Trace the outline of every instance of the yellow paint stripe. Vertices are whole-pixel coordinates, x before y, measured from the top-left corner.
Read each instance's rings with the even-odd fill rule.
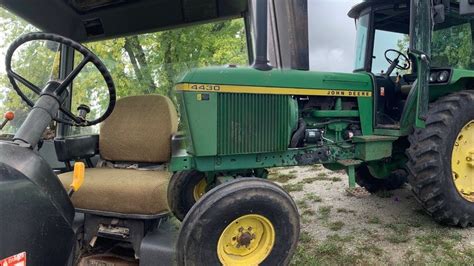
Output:
[[[226,85],[208,84],[198,84],[182,83],[176,85],[176,90],[181,91],[209,92],[232,93],[259,94],[270,94],[287,95],[320,96],[354,97],[372,97],[372,92],[367,91],[351,90],[339,90],[317,89],[312,88],[310,89],[290,88],[280,87],[269,87],[247,86]]]

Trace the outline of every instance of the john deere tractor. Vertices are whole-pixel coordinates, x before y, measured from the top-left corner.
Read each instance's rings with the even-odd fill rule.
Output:
[[[358,184],[371,192],[398,188],[408,180],[415,195],[430,215],[440,223],[464,227],[474,223],[474,87],[473,54],[474,4],[469,0],[365,0],[349,11],[357,26],[356,54],[354,73],[328,73],[309,70],[307,1],[187,0],[182,1],[120,0],[47,0],[41,5],[31,0],[0,0],[1,5],[47,33],[28,33],[12,43],[5,56],[7,75],[13,89],[31,108],[18,132],[0,140],[0,265],[173,265],[287,265],[295,251],[299,235],[299,216],[295,203],[282,188],[266,180],[268,167],[323,164],[328,169],[347,171],[351,189]],[[105,60],[89,49],[88,42],[238,17],[244,17],[251,67],[228,65],[187,71],[176,83],[180,119],[172,100],[162,95],[136,95],[117,99],[117,89],[124,84],[116,84],[105,62],[114,60],[106,48]],[[23,55],[24,46],[51,50],[56,54],[50,77],[42,84],[30,81],[41,69],[25,73],[17,71],[14,55]],[[98,71],[87,93],[109,95],[101,114],[93,118],[91,108],[83,103],[72,109],[75,91],[85,89],[74,84],[88,66]],[[67,133],[73,129],[89,127],[100,123],[100,134],[73,136]],[[54,141],[42,135],[53,124],[56,128]],[[46,45],[28,46],[33,41],[44,41]],[[170,221],[171,212],[181,223]],[[26,65],[43,57],[34,56]],[[184,130],[178,133],[178,123]]]
[[[257,21],[257,31],[255,60],[252,67],[237,67],[233,66],[196,69],[187,73],[175,86],[181,98],[180,105],[182,118],[187,126],[184,152],[172,158],[173,182],[185,184],[182,191],[175,191],[180,186],[170,186],[169,201],[177,217],[183,218],[194,202],[192,196],[187,199],[181,195],[194,193],[194,199],[229,179],[250,175],[262,178],[266,177],[265,168],[285,166],[323,164],[328,169],[345,169],[349,177],[349,186],[354,187],[356,183],[372,192],[399,188],[408,180],[415,196],[430,215],[440,223],[465,227],[474,223],[474,98],[473,43],[474,17],[470,16],[474,7],[469,1],[423,1],[419,0],[375,1],[367,0],[353,7],[348,15],[356,21],[357,31],[355,66],[353,73],[331,73],[308,71],[303,59],[295,69],[274,68],[268,63],[267,40],[267,20]],[[277,66],[280,61],[270,56],[270,62]]]

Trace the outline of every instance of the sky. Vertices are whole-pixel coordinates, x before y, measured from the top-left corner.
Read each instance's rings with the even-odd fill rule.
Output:
[[[347,14],[351,7],[362,1],[360,0],[308,0],[309,45],[310,49],[310,64],[311,70],[327,71],[350,72],[353,70],[354,62],[354,54],[355,32],[356,30],[354,20],[350,19]],[[4,53],[7,47],[0,47],[0,73],[4,75]]]
[[[355,43],[356,30],[354,20],[348,17],[347,14],[350,8],[362,0],[308,0],[309,47],[310,47],[310,70],[341,72],[350,72],[354,69]]]

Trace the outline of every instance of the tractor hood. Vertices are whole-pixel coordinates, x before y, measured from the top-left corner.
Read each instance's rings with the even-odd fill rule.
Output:
[[[269,71],[261,71],[246,67],[212,67],[208,68],[195,69],[188,72],[178,81],[177,90],[199,91],[212,90],[216,92],[224,92],[247,93],[270,94],[314,95],[327,95],[325,94],[315,94],[310,92],[319,91],[320,93],[334,90],[337,91],[372,91],[372,83],[370,75],[365,73],[338,73],[318,72],[295,70],[286,70],[276,69]],[[340,96],[354,96],[352,95],[337,95]],[[228,89],[222,91],[220,87]],[[238,90],[232,92],[232,88]]]

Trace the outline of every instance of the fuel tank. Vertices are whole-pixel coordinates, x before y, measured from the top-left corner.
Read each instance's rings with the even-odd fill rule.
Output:
[[[74,215],[74,208],[59,180],[50,167],[38,154],[27,148],[20,147],[10,142],[0,142],[0,260],[21,254],[26,255],[26,265],[67,265],[68,260],[72,254],[74,243],[74,234],[72,228],[72,223]]]

